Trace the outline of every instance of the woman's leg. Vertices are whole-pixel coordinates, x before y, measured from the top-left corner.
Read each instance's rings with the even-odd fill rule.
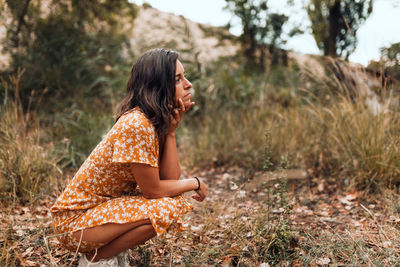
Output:
[[[141,225],[149,224],[151,225],[150,219],[147,219],[134,222],[122,224],[114,223],[109,223],[102,225],[98,226],[77,231],[72,234],[75,239],[89,242],[100,243],[104,243],[106,244],[110,242],[121,235]]]
[[[148,240],[156,235],[155,231],[149,219],[124,224],[110,223],[90,228],[77,231],[72,234],[75,239],[79,241],[79,240],[96,243],[102,243],[106,245],[97,250],[97,256],[92,260],[96,261],[103,258],[111,257],[127,249],[131,248]]]
[[[106,245],[97,250],[97,254],[91,261],[97,261],[104,258],[108,258],[118,254],[123,251],[132,248],[145,242],[156,235],[156,232],[151,224],[144,224],[146,225],[141,225],[131,230],[115,239]]]

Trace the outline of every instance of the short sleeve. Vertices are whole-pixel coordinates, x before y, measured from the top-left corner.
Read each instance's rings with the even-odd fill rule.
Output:
[[[114,141],[112,162],[125,163],[144,163],[154,167],[158,167],[159,150],[158,141],[156,134],[155,129],[149,120],[144,115],[137,111],[121,117],[115,130],[115,137]]]

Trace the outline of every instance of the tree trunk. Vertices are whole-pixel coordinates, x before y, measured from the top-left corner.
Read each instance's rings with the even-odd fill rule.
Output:
[[[337,55],[337,45],[336,43],[339,32],[339,20],[343,18],[342,17],[340,5],[340,0],[336,0],[334,4],[329,10],[329,35],[328,39],[326,43],[324,54],[328,56],[336,57]]]
[[[16,31],[14,35],[14,47],[16,47],[16,49],[19,45],[19,34],[21,30],[22,26],[22,25],[26,25],[25,20],[25,16],[28,12],[28,10],[29,4],[31,0],[26,0],[24,6],[20,15],[19,14],[18,25]]]

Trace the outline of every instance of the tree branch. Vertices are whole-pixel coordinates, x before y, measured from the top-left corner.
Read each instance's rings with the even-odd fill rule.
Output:
[[[24,18],[28,11],[28,7],[31,0],[26,0],[25,3],[25,4],[21,13],[18,20],[18,24],[17,29],[15,33],[15,38],[14,43],[15,47],[18,47],[19,43],[19,39],[18,35],[21,30],[22,26],[22,25],[26,25]]]

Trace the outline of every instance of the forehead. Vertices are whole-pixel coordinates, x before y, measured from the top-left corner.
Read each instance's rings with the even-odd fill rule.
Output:
[[[184,71],[184,69],[182,63],[178,60],[177,59],[176,66],[176,74],[183,73]]]

